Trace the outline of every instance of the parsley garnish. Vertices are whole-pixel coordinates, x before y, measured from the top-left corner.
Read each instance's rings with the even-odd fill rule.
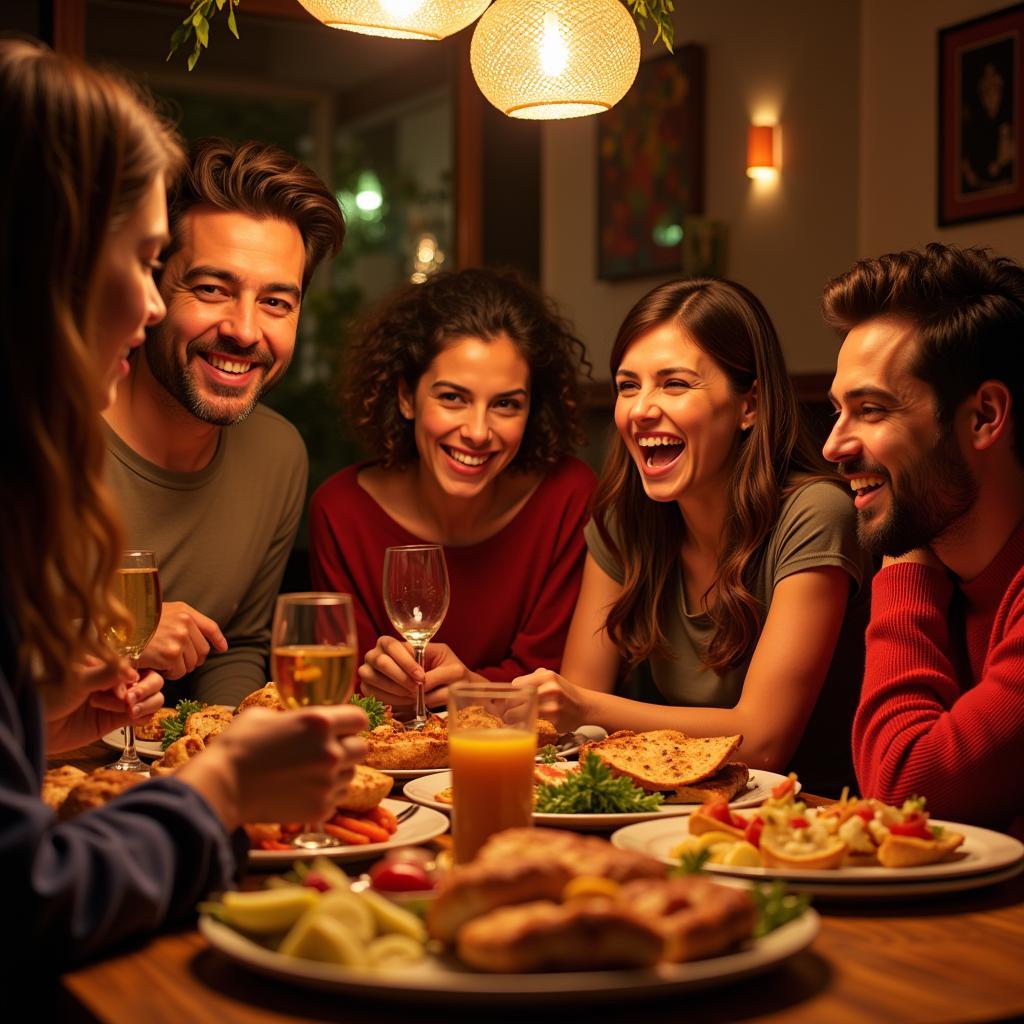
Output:
[[[758,907],[758,919],[754,932],[754,938],[760,938],[802,915],[807,909],[810,903],[810,897],[806,894],[790,894],[782,881],[776,880],[769,885],[752,886],[751,893]]]
[[[598,814],[657,811],[663,799],[660,793],[647,794],[626,777],[616,777],[595,753],[586,754],[579,771],[568,773],[564,781],[557,783],[542,783],[537,786],[535,809],[539,813]]]
[[[679,865],[671,871],[673,876],[704,873],[704,867],[711,855],[709,847],[699,850],[691,851],[681,855]]]
[[[553,764],[559,762],[559,755],[556,747],[551,744],[547,744],[539,749],[537,753],[537,762],[545,764]]]
[[[165,750],[174,742],[183,736],[189,714],[202,710],[205,705],[203,703],[188,699],[183,699],[176,704],[174,716],[166,718],[163,722],[163,738],[161,744],[161,749]]]
[[[386,722],[386,705],[379,700],[371,696],[354,695],[349,699],[351,703],[363,709],[367,716],[369,722],[368,729],[373,730]]]

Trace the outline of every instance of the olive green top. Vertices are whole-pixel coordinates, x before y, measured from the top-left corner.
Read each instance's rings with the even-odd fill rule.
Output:
[[[766,616],[777,584],[791,574],[823,566],[837,566],[851,576],[851,593],[847,613],[819,700],[790,768],[799,772],[805,787],[822,795],[837,795],[844,784],[854,784],[850,746],[851,729],[863,672],[864,638],[870,603],[871,558],[857,544],[856,515],[850,496],[834,484],[818,480],[799,488],[783,502],[776,525],[767,537],[751,588]],[[753,651],[721,676],[704,666],[701,656],[714,632],[708,615],[689,611],[680,570],[666,600],[662,614],[662,627],[672,655],[654,658],[631,674],[627,695],[665,705],[727,708],[737,705]],[[589,551],[600,568],[620,584],[626,576],[618,556],[603,543],[592,519],[584,529]],[[616,537],[614,521],[609,530]]]

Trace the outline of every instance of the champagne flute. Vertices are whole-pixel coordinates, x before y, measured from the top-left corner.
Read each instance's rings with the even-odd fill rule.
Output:
[[[298,709],[310,706],[342,704],[349,700],[354,690],[357,642],[352,600],[349,594],[329,593],[295,593],[281,595],[277,598],[271,636],[271,658],[273,675],[280,696],[289,708]],[[308,825],[293,842],[298,848],[313,850],[339,845],[337,841],[325,833],[321,822]]]
[[[123,553],[117,575],[119,597],[130,613],[132,620],[130,627],[110,630],[108,640],[117,652],[128,659],[132,668],[137,669],[139,657],[152,637],[159,623],[162,606],[162,598],[155,555],[150,550],[132,550]],[[134,726],[128,725],[123,729],[124,747],[120,757],[108,767],[116,770],[148,773],[135,748]]]
[[[383,577],[383,593],[386,611],[393,625],[411,645],[418,665],[423,670],[426,646],[442,624],[449,605],[449,585],[443,549],[440,545],[425,544],[418,545],[387,547],[385,554]],[[423,685],[420,681],[415,694],[415,713],[407,728],[421,729],[427,720]]]

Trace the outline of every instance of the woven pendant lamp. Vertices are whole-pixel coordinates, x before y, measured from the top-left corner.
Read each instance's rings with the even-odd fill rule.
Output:
[[[457,32],[471,23],[487,8],[489,0],[299,0],[300,4],[312,15],[329,27],[347,30],[363,34],[395,38],[438,40]]]
[[[620,0],[496,0],[479,21],[473,33],[470,56],[474,76],[486,99],[508,116],[529,119],[551,119],[576,117],[604,112],[623,97],[635,79],[640,59],[640,40],[634,21]]]

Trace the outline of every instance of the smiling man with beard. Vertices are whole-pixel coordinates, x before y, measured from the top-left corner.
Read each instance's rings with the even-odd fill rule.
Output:
[[[1021,753],[1024,748],[1024,428],[1021,349],[1024,344],[1024,268],[980,250],[931,245],[922,251],[902,252],[860,262],[827,285],[823,302],[826,319],[844,338],[830,396],[838,417],[823,453],[838,465],[854,493],[860,543],[884,561],[874,583],[863,689],[853,731],[854,760],[863,794],[897,803],[913,795],[925,796],[935,816],[1021,831],[1024,794]]]
[[[293,355],[302,296],[318,263],[341,247],[345,225],[335,198],[315,174],[278,147],[210,138],[194,144],[185,176],[169,198],[171,241],[158,283],[168,316],[149,332],[106,414],[110,481],[118,498],[128,545],[155,551],[166,601],[158,631],[142,655],[141,665],[185,681],[167,696],[191,695],[212,703],[233,704],[265,683],[270,614],[303,509],[308,462],[303,442],[292,425],[258,401],[285,373]]]

